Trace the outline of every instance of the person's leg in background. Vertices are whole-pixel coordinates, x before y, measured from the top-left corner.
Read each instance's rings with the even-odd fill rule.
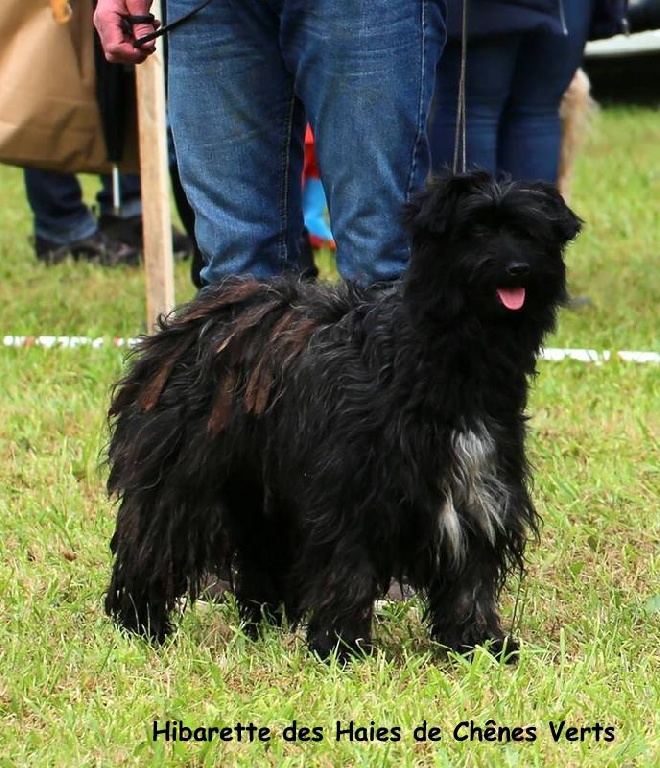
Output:
[[[559,109],[561,99],[581,61],[588,36],[594,0],[573,0],[564,4],[568,34],[560,35],[541,29],[527,34],[520,48],[509,101],[501,122],[498,161],[499,167],[509,172],[515,179],[534,179],[557,183],[561,136]]]
[[[402,204],[425,183],[429,167],[426,121],[432,95],[435,68],[445,42],[444,0],[322,0],[315,2],[313,12],[298,0],[283,0],[281,43],[288,67],[295,74],[296,90],[302,97],[315,138],[318,161],[328,199],[330,218],[337,247],[337,265],[342,277],[366,284],[398,280],[409,259],[409,240],[400,223]]]
[[[143,247],[143,234],[141,192],[141,180],[138,174],[123,174],[119,175],[120,183],[120,209],[115,211],[112,176],[105,174],[101,176],[102,185],[96,197],[98,208],[98,224],[101,231],[107,236],[112,239],[124,242],[141,251]],[[173,226],[172,231],[172,248],[175,256],[188,256],[192,250],[192,245],[189,238]]]
[[[90,237],[96,232],[97,226],[92,211],[84,204],[81,186],[75,174],[64,173],[27,167],[24,171],[24,179],[27,199],[34,216],[34,231],[37,238],[63,244]]]
[[[567,35],[560,35],[540,30],[528,36],[521,48],[509,109],[502,125],[499,161],[515,178],[541,180],[557,184],[561,143],[561,123],[559,110],[562,97],[581,61],[588,36],[594,0],[574,0],[565,4]],[[570,296],[567,305],[568,309],[580,309],[592,303],[587,295]]]
[[[109,265],[124,263],[137,263],[138,251],[125,243],[109,239],[100,232],[92,211],[85,205],[80,184],[75,174],[29,168],[23,170],[27,199],[34,216],[35,250],[38,259],[47,263],[59,263],[71,255],[77,259],[81,258]]]
[[[303,226],[301,196],[305,119],[302,107],[294,92],[292,76],[282,61],[279,42],[279,17],[268,2],[229,0],[207,6],[170,36],[168,55],[168,108],[182,183],[195,215],[195,236],[207,262],[200,276],[205,284],[217,283],[228,275],[252,275],[265,279],[287,270],[296,271]],[[168,18],[178,18],[190,8],[183,0],[168,2]]]
[[[470,40],[467,47],[466,78],[466,169],[480,168],[493,173],[503,169],[498,156],[500,122],[510,96],[512,81],[521,40],[521,33],[510,33],[493,37]],[[461,43],[456,41],[449,41],[437,69],[435,93],[429,131],[433,171],[437,173],[453,166],[454,158],[460,72],[461,68]]]

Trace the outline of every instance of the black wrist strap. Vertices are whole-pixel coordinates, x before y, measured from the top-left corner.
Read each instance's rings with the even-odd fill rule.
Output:
[[[160,37],[189,20],[209,4],[213,0],[203,0],[203,1],[181,17],[170,23],[165,24],[156,30],[141,37],[133,40],[133,46],[140,49],[144,44]],[[126,15],[122,17],[122,25],[126,34],[132,34],[133,26],[139,24],[154,24],[155,18],[153,14],[145,15]]]

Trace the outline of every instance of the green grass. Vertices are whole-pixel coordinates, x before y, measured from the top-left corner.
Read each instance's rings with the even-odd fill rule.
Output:
[[[535,497],[545,520],[541,540],[529,547],[529,575],[520,589],[513,582],[502,600],[508,624],[518,600],[517,632],[524,642],[520,663],[514,668],[499,666],[484,652],[471,662],[441,657],[425,635],[416,601],[387,607],[375,626],[380,653],[345,670],[310,659],[300,636],[269,629],[259,644],[242,636],[234,604],[196,606],[183,617],[180,632],[160,650],[121,635],[102,613],[102,597],[111,564],[108,546],[115,511],[103,494],[105,471],[99,459],[106,439],[105,416],[110,390],[123,368],[122,351],[106,347],[95,350],[0,349],[0,766],[262,766],[657,766],[660,762],[658,702],[660,698],[659,435],[660,367],[612,361],[599,366],[575,362],[543,363],[532,394],[530,451],[535,467]],[[660,123],[653,109],[607,108],[599,114],[578,169],[572,204],[589,225],[568,256],[572,293],[589,293],[593,305],[582,312],[564,313],[549,346],[658,350],[660,147]],[[29,244],[30,222],[19,171],[0,167],[0,331],[4,334],[136,335],[145,327],[144,285],[140,271],[68,264],[48,269],[36,263]],[[250,724],[271,729],[268,742],[153,742],[153,723],[170,719],[195,727]],[[535,741],[500,743],[454,740],[453,727],[470,720],[482,728],[489,719],[507,727],[535,727]],[[400,730],[400,741],[368,742],[335,739],[336,721]],[[573,726],[612,726],[615,740],[553,740],[548,722]],[[299,726],[323,727],[321,742],[285,741],[282,730],[295,720]],[[177,300],[192,296],[185,263],[176,265]],[[441,729],[441,741],[414,741],[415,728],[424,722]]]

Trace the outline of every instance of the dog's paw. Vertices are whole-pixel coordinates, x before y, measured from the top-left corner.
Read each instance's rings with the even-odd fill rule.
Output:
[[[442,639],[436,638],[445,648],[467,658],[472,658],[477,647],[482,647],[499,661],[506,664],[516,664],[519,658],[520,643],[512,637],[499,634],[489,635],[481,635],[477,637],[468,637],[469,633],[464,632],[461,637],[448,638]]]
[[[157,645],[164,643],[166,639],[173,631],[173,627],[168,617],[168,613],[164,607],[152,604],[128,594],[127,590],[108,591],[105,602],[105,611],[123,631],[139,636]]]
[[[510,636],[495,639],[488,641],[484,644],[487,650],[499,661],[506,664],[514,664],[518,662],[519,658],[520,644],[516,639]]]
[[[239,601],[239,612],[241,617],[242,627],[243,631],[248,638],[255,641],[259,639],[263,633],[265,626],[271,626],[282,628],[285,622],[284,612],[280,604],[276,604],[258,603],[253,601]]]
[[[349,640],[332,632],[317,632],[313,636],[309,636],[307,642],[310,652],[323,661],[328,662],[335,660],[341,665],[346,665],[354,660],[367,657],[375,651],[370,638],[356,638]]]
[[[169,621],[159,622],[153,622],[148,618],[145,620],[140,620],[134,615],[114,615],[112,618],[122,631],[131,635],[140,637],[150,642],[154,645],[162,645],[173,631],[173,627]]]
[[[467,658],[472,658],[477,647],[482,647],[492,655],[498,661],[505,664],[517,664],[519,657],[519,643],[510,637],[485,640],[470,646],[461,646],[450,649]]]

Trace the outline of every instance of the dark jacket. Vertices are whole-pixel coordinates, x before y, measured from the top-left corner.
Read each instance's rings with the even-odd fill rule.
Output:
[[[590,33],[590,39],[598,39],[610,37],[628,30],[626,18],[628,9],[628,0],[595,0]]]
[[[468,38],[476,38],[537,28],[544,28],[560,34],[567,34],[564,19],[564,4],[575,0],[447,0],[447,26],[449,39],[460,40],[463,2],[468,2]],[[627,0],[594,0],[594,7],[590,39],[609,37],[624,30]]]

